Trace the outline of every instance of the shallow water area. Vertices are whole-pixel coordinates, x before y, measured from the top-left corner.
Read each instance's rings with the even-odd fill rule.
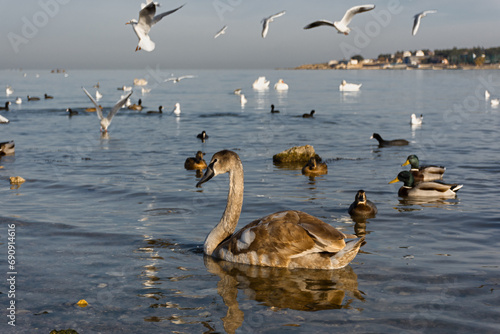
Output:
[[[176,76],[188,74],[197,76],[174,84],[157,79],[171,77],[171,71],[124,70],[120,71],[68,71],[68,76],[41,71],[0,71],[0,83],[14,87],[13,96],[0,95],[0,105],[19,96],[24,102],[0,113],[11,121],[0,125],[0,142],[15,140],[16,155],[0,157],[0,251],[4,275],[8,273],[8,226],[15,226],[15,298],[9,298],[9,285],[0,286],[0,304],[5,310],[13,299],[16,306],[15,328],[9,325],[6,315],[0,325],[1,332],[31,333],[72,328],[80,333],[221,332],[257,333],[304,332],[391,333],[496,332],[500,329],[499,264],[500,183],[498,177],[500,111],[483,98],[485,88],[495,97],[500,96],[500,71],[294,71],[290,70],[200,71],[177,71]],[[349,267],[336,271],[294,270],[244,266],[203,257],[203,239],[220,218],[226,203],[228,176],[219,176],[197,189],[199,174],[184,169],[184,160],[202,150],[207,161],[222,148],[237,151],[245,168],[245,196],[239,228],[252,220],[280,210],[295,209],[310,213],[344,232],[366,237],[366,243]],[[417,154],[423,164],[446,165],[445,182],[465,184],[454,200],[405,200],[396,196],[401,183],[391,184],[409,154]],[[140,87],[133,87],[132,103],[142,98],[143,112],[121,109],[115,117],[106,136],[101,135],[97,115],[84,109],[93,106],[80,87],[96,93],[92,86],[99,82],[105,114],[124,93],[116,88],[132,84],[133,78],[146,78],[151,92],[142,95]],[[273,165],[272,156],[290,147],[311,144],[328,165],[328,174],[316,177],[303,176],[300,169]],[[376,218],[354,222],[346,211],[360,188],[379,208]],[[409,146],[381,147],[370,136],[376,131],[385,139],[409,139]],[[272,81],[269,90],[255,92],[250,84],[261,75]],[[337,86],[343,81],[363,84],[359,92],[340,93]],[[409,125],[411,113],[424,115],[424,123],[416,128]],[[281,78],[290,86],[288,92],[277,92],[271,87]],[[27,181],[19,186],[10,186],[9,176],[21,176]],[[233,91],[240,87],[248,100],[243,107]],[[203,143],[195,136],[205,129],[210,138]],[[178,101],[182,109],[179,118],[170,112]],[[165,108],[163,114],[146,114],[161,105]],[[89,302],[87,308],[75,305],[81,298]],[[26,101],[26,95],[40,96],[40,101]],[[66,108],[77,110],[79,115],[68,116]],[[301,118],[314,109],[314,118]],[[270,104],[281,111],[271,115]],[[55,99],[43,100],[43,94],[53,95]]]

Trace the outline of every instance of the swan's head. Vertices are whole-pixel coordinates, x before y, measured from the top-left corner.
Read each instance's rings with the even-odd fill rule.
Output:
[[[196,186],[197,187],[213,178],[215,176],[229,172],[232,168],[234,163],[241,163],[238,155],[234,152],[228,150],[224,150],[214,154],[204,174]]]

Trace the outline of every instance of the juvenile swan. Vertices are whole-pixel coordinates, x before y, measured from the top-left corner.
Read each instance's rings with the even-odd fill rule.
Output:
[[[234,234],[242,209],[244,185],[243,167],[240,158],[235,152],[224,150],[214,154],[204,175],[198,183],[197,187],[220,174],[229,173],[229,190],[226,207],[220,221],[212,230],[207,237],[204,244],[204,254],[227,261],[247,264],[277,267],[319,269],[334,269],[346,267],[355,257],[365,238],[353,240],[346,243],[344,239],[349,237],[319,219],[300,211],[292,210],[278,212],[253,221]]]

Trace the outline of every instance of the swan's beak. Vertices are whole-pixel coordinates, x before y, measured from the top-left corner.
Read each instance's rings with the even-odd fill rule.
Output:
[[[409,160],[405,160],[407,161],[403,164],[402,165],[402,166],[406,166],[406,165],[410,164]]]
[[[215,176],[215,173],[213,169],[213,163],[211,163],[207,168],[204,175],[196,185],[196,187],[201,187],[201,183],[202,184],[208,181]]]
[[[389,184],[395,183],[401,181],[396,177],[395,179],[389,182]]]

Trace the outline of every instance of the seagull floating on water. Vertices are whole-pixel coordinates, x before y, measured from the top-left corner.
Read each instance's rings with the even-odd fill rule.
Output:
[[[9,123],[9,120],[3,116],[1,114],[0,116],[0,123],[7,124],[5,123]]]
[[[176,103],[174,109],[172,110],[172,114],[173,112],[176,116],[180,116],[181,112],[180,105],[180,103]]]
[[[269,29],[269,25],[271,21],[272,23],[274,19],[278,17],[283,16],[286,12],[287,11],[282,11],[278,13],[277,13],[266,18],[262,19],[263,26],[262,33],[262,38],[265,38],[267,35]]]
[[[227,25],[226,25],[222,28],[215,34],[214,39],[225,33],[227,29]]]
[[[139,40],[138,44],[135,51],[143,49],[149,52],[153,51],[155,48],[155,44],[150,38],[148,34],[152,27],[164,17],[175,12],[184,6],[184,5],[172,10],[156,15],[156,6],[154,2],[149,2],[139,13],[139,20],[133,19],[125,24],[131,24]]]
[[[87,90],[83,87],[82,88],[91,101],[92,101],[96,108],[96,112],[98,117],[100,121],[101,129],[101,131],[106,132],[114,116],[125,103],[132,93],[131,91],[128,95],[127,95],[119,100],[111,110],[106,117],[103,116],[102,109],[93,98]]]
[[[417,14],[414,17],[414,22],[412,30],[412,35],[415,36],[419,28],[420,24],[420,20],[428,14],[436,13],[438,11],[434,10],[428,10]]]
[[[16,104],[22,104],[22,99],[19,97],[17,97],[15,101]]]
[[[414,113],[411,115],[411,119],[410,124],[413,125],[421,125],[423,121],[423,116],[421,113],[420,117],[417,117]]]
[[[346,11],[343,18],[339,21],[332,22],[325,20],[319,20],[311,23],[305,26],[304,29],[309,29],[324,25],[331,26],[337,29],[339,33],[343,33],[344,35],[348,35],[351,29],[348,26],[351,21],[355,15],[361,13],[375,9],[375,5],[370,4],[366,5],[357,6],[353,7]]]
[[[484,97],[485,95],[485,100],[491,99],[490,98],[490,94],[488,90],[485,90]]]
[[[14,91],[11,86],[7,86],[6,89],[6,96],[8,96],[12,94],[13,94]]]

